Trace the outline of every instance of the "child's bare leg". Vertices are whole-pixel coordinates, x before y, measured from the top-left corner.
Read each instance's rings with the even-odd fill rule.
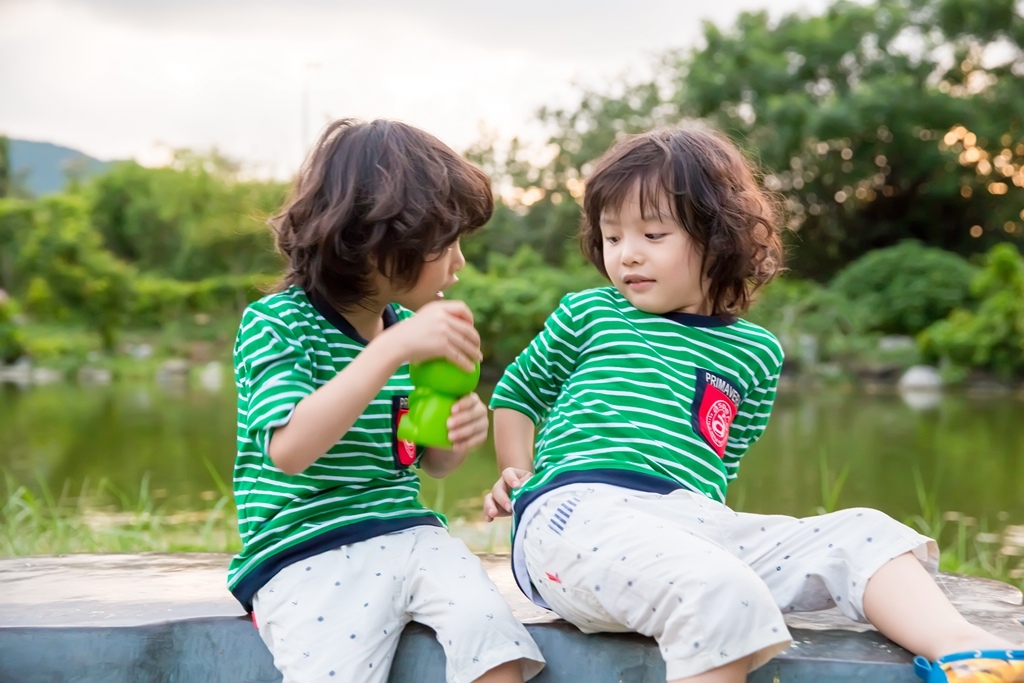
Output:
[[[707,672],[695,676],[677,679],[667,682],[670,683],[742,683],[746,680],[751,664],[752,657],[748,656]]]
[[[523,683],[522,666],[520,660],[515,660],[500,665],[490,670],[483,675],[476,679],[476,683]]]
[[[869,621],[882,633],[895,642],[914,653],[932,660],[951,653],[979,649],[1009,649],[1017,646],[970,623],[956,610],[931,576],[910,552],[895,558],[884,565],[868,581],[863,598],[864,612]]]

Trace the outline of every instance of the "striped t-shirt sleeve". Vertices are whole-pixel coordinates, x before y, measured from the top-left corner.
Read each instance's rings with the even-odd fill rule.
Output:
[[[492,409],[509,408],[525,414],[538,424],[545,418],[560,393],[563,384],[574,370],[578,353],[575,326],[572,313],[567,305],[568,295],[548,318],[544,328],[508,367],[494,391],[490,405]]]
[[[287,424],[296,405],[317,388],[312,375],[311,361],[301,345],[293,339],[287,325],[280,319],[250,308],[243,314],[235,350],[236,379],[240,397],[240,415],[246,435],[262,455],[268,455],[269,438],[272,429]]]
[[[751,389],[740,405],[735,419],[729,431],[729,437],[723,459],[726,470],[727,479],[731,481],[737,477],[740,460],[747,451],[763,434],[768,423],[775,397],[779,376],[778,371]]]

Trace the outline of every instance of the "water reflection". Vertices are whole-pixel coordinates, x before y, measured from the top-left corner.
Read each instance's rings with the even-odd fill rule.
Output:
[[[908,408],[918,412],[935,409],[941,404],[942,397],[942,393],[938,391],[924,390],[900,390],[898,394]]]
[[[836,389],[816,392],[791,391],[781,394],[769,430],[744,461],[739,479],[730,490],[730,503],[741,510],[809,515],[821,507],[872,506],[903,520],[916,516],[932,526],[955,524],[940,513],[954,511],[976,519],[977,531],[997,534],[1006,555],[1024,555],[1024,497],[1019,495],[1024,476],[1024,401],[1004,396],[971,398],[942,394],[929,395],[927,404],[894,392],[870,394]],[[180,379],[161,385],[118,384],[84,387],[59,384],[24,388],[0,383],[0,466],[16,483],[59,490],[95,492],[99,480],[108,479],[130,500],[144,491],[168,513],[207,509],[230,477],[234,455],[235,401],[230,381],[212,389],[199,382]],[[426,481],[423,488],[424,501],[454,518],[479,519],[480,499],[496,478],[493,452],[483,448],[471,454],[463,468],[444,482]],[[108,492],[100,502],[117,508],[119,497]]]

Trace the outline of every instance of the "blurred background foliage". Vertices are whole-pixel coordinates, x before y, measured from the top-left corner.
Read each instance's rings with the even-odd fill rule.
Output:
[[[454,294],[468,301],[477,315],[488,366],[498,370],[526,345],[563,294],[602,283],[599,275],[582,259],[575,241],[582,187],[591,162],[622,136],[686,119],[704,119],[733,137],[764,170],[763,182],[785,205],[790,273],[767,287],[749,316],[779,334],[794,367],[831,367],[848,374],[923,361],[942,363],[953,376],[981,372],[1008,379],[1024,376],[1024,262],[1018,249],[1024,232],[1024,88],[1024,22],[1014,0],[839,0],[819,15],[789,14],[773,22],[767,12],[744,13],[730,26],[705,25],[698,47],[658,55],[648,77],[581,91],[575,105],[537,112],[550,137],[542,147],[483,138],[465,154],[491,174],[499,199],[489,226],[464,244],[469,263]],[[208,343],[226,358],[240,311],[276,278],[281,266],[265,221],[287,196],[287,184],[253,179],[236,163],[217,154],[182,150],[168,167],[148,168],[127,161],[90,180],[73,179],[63,193],[34,199],[16,188],[0,138],[0,322],[0,358],[64,364],[99,363],[146,343],[168,356],[195,355],[196,341]],[[912,338],[909,344],[888,341],[894,334]]]

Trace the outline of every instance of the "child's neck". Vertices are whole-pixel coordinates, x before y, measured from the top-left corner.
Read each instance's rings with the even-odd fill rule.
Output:
[[[366,302],[365,306],[356,306],[339,312],[363,339],[370,341],[382,332],[384,328],[383,315],[385,305],[379,305],[375,302]]]

